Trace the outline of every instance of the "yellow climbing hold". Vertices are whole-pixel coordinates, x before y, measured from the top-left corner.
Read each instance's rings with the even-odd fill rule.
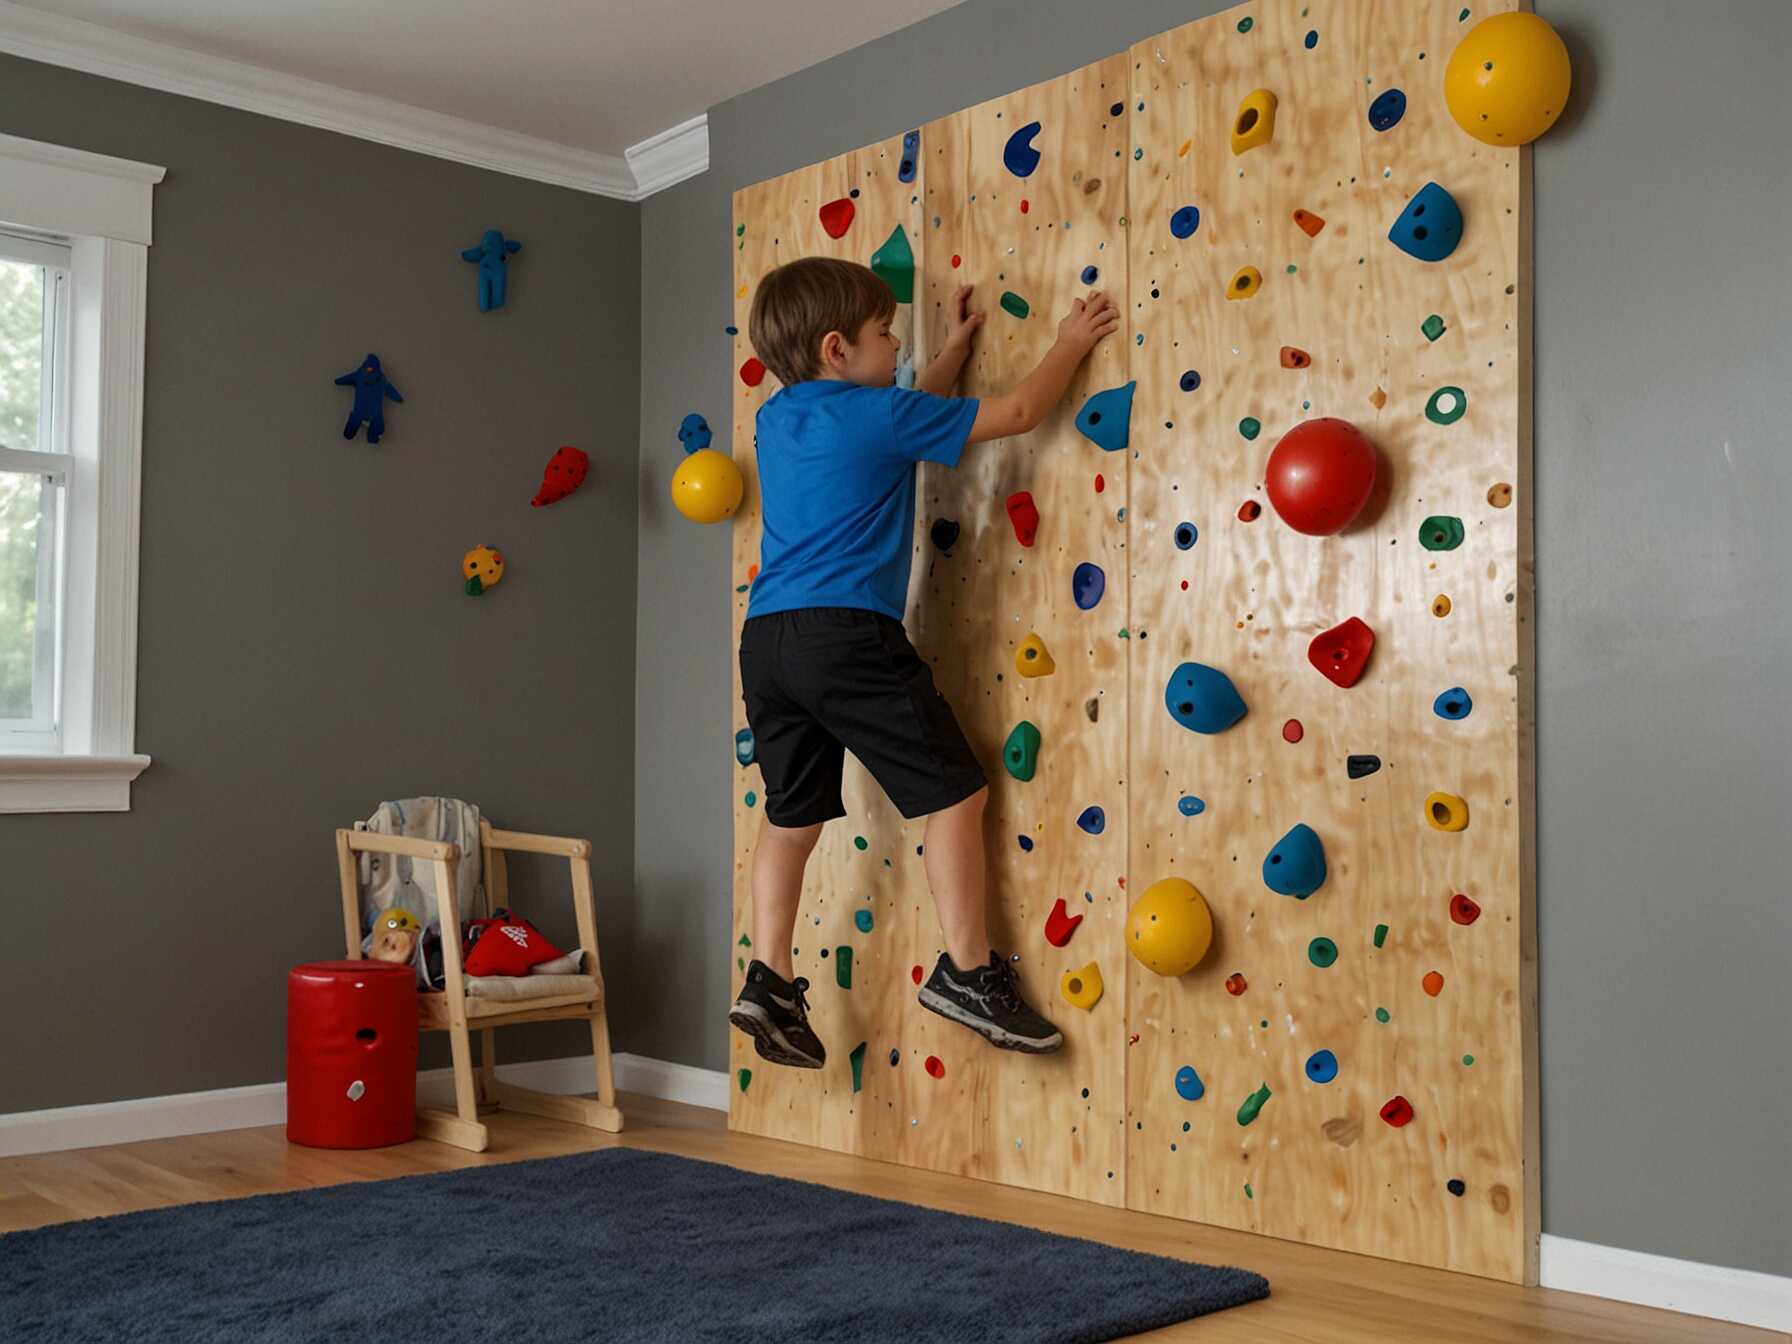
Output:
[[[1151,885],[1131,907],[1124,934],[1129,952],[1143,965],[1162,976],[1180,976],[1198,964],[1206,954],[1213,935],[1212,916],[1199,890],[1182,878],[1165,878]]]
[[[1086,1010],[1092,1009],[1102,996],[1104,988],[1098,965],[1092,961],[1079,970],[1069,971],[1062,976],[1060,988],[1062,997],[1071,1005]]]
[[[465,591],[470,595],[480,595],[500,582],[504,574],[505,562],[502,553],[487,545],[479,545],[468,550],[463,557],[463,574],[465,581]]]
[[[1029,633],[1017,651],[1015,659],[1016,669],[1021,676],[1029,678],[1047,676],[1055,672],[1055,664],[1038,633]]]
[[[1227,287],[1226,296],[1227,300],[1237,300],[1248,299],[1256,294],[1262,283],[1261,272],[1255,266],[1245,266],[1236,273]]]
[[[1461,797],[1441,792],[1433,792],[1427,796],[1424,804],[1426,820],[1435,829],[1446,832],[1459,832],[1465,829],[1469,823],[1469,810],[1466,801]]]
[[[1269,90],[1260,88],[1247,95],[1240,104],[1230,136],[1231,151],[1235,156],[1269,143],[1273,136],[1277,97]]]

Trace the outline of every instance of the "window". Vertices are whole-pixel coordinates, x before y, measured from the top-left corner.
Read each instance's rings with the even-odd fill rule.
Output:
[[[0,134],[0,812],[129,810],[131,783],[151,761],[135,751],[135,674],[144,325],[153,186],[165,175],[162,168]]]
[[[71,253],[67,246],[0,233],[0,751],[60,751],[59,688],[62,544],[70,458],[66,451],[67,413],[58,406],[67,384],[67,307]]]

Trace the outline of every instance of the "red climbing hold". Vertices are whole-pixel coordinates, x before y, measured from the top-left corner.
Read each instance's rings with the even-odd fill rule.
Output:
[[[922,983],[924,973],[921,965],[917,964],[911,968],[911,977],[914,983],[918,985]]]
[[[1304,727],[1298,719],[1288,719],[1283,726],[1282,733],[1284,740],[1290,743],[1299,743],[1304,735]]]
[[[1452,896],[1449,905],[1449,914],[1454,923],[1464,926],[1472,925],[1480,917],[1481,909],[1475,901],[1464,894],[1459,893]]]
[[[1283,436],[1269,455],[1264,482],[1271,503],[1286,524],[1300,533],[1317,536],[1332,535],[1350,524],[1364,508],[1374,488],[1377,471],[1377,453],[1370,440],[1346,420],[1329,417],[1304,421]],[[1288,364],[1284,352],[1284,367],[1306,367]]]
[[[943,1078],[945,1071],[945,1067],[942,1061],[936,1056],[929,1055],[926,1059],[924,1065],[926,1072],[935,1079]]]
[[[1296,209],[1293,213],[1294,222],[1310,237],[1316,237],[1325,225],[1325,219],[1304,209]]]
[[[841,198],[820,206],[819,215],[821,224],[828,236],[835,239],[843,237],[849,229],[855,217],[855,206],[850,198]]]
[[[534,507],[549,505],[562,499],[577,489],[586,478],[589,466],[589,456],[574,446],[561,446],[552,456],[545,468],[542,483],[531,502]]]
[[[955,269],[960,267],[962,263],[962,257],[958,254],[953,254],[951,258],[951,266]]]
[[[1018,541],[1025,547],[1033,547],[1039,522],[1039,515],[1029,491],[1021,491],[1008,496],[1006,506]]]
[[[1362,675],[1375,642],[1374,632],[1359,618],[1353,617],[1316,637],[1309,645],[1308,656],[1310,663],[1328,679],[1341,688],[1352,687]]]
[[[1055,947],[1064,947],[1084,917],[1081,913],[1073,917],[1067,915],[1065,898],[1059,897],[1049,915],[1045,927],[1045,936],[1048,942]]]
[[[1254,500],[1248,500],[1240,506],[1237,516],[1240,521],[1249,522],[1255,521],[1261,515],[1261,504]]]
[[[749,357],[740,368],[739,373],[743,383],[750,387],[758,387],[763,380],[766,372],[765,365],[756,357]]]
[[[1024,198],[1020,202],[1020,212],[1024,214],[1028,213],[1030,208],[1029,201]]]
[[[1382,1119],[1393,1128],[1403,1127],[1413,1119],[1414,1112],[1410,1102],[1401,1095],[1396,1095],[1383,1105],[1379,1113]]]
[[[1225,991],[1234,996],[1241,996],[1247,988],[1246,978],[1240,973],[1233,973],[1227,977],[1224,983]]]
[[[1287,369],[1305,369],[1311,365],[1311,357],[1307,352],[1293,347],[1283,346],[1280,350],[1280,367]]]
[[[1105,481],[1102,474],[1097,473],[1094,479],[1094,489],[1097,494],[1103,493],[1105,489]]]

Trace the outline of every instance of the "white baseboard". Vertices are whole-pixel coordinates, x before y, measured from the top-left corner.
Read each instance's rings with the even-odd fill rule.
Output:
[[[1544,1287],[1772,1329],[1792,1330],[1792,1278],[1674,1259],[1543,1234],[1540,1247],[1540,1282]],[[285,1123],[285,1083],[269,1084],[0,1116],[0,1158]],[[616,1084],[619,1089],[715,1109],[728,1109],[728,1074],[621,1052],[612,1057]],[[593,1091],[593,1059],[589,1055],[501,1066],[497,1071],[506,1081],[548,1092],[581,1093]],[[432,1105],[452,1102],[452,1071],[440,1068],[418,1075],[418,1098]]]
[[[0,1158],[286,1123],[286,1091],[284,1081],[227,1089],[0,1115]],[[721,1110],[727,1110],[727,1074],[625,1053],[612,1056],[616,1085],[624,1090]],[[588,1093],[594,1090],[593,1058],[589,1056],[499,1066],[498,1074],[507,1081],[546,1092]],[[418,1077],[418,1099],[434,1104],[452,1099],[452,1070],[422,1071]]]
[[[1540,1243],[1540,1282],[1543,1287],[1782,1331],[1792,1330],[1792,1278],[1698,1263],[1543,1234]]]

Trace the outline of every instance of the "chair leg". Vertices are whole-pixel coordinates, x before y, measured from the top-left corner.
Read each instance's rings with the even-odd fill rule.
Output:
[[[590,1020],[598,1099],[606,1107],[615,1108],[615,1099],[612,1060],[607,1024],[607,1013],[601,1005],[599,1010]]]
[[[616,1107],[606,1017],[601,1009],[590,1019],[596,1065],[597,1098],[550,1094],[498,1081],[494,1084],[502,1109],[516,1111],[569,1122],[613,1133],[621,1132],[624,1127],[623,1113]]]
[[[431,1107],[419,1107],[416,1114],[416,1131],[418,1135],[477,1152],[485,1151],[489,1144],[489,1130],[479,1119],[469,1032],[464,1021],[449,1025],[447,1030],[450,1037],[457,1110],[450,1112]]]
[[[479,1070],[476,1076],[476,1101],[482,1111],[496,1108],[498,1104],[496,1089],[496,1033],[495,1029],[487,1028],[479,1032],[480,1046]]]

